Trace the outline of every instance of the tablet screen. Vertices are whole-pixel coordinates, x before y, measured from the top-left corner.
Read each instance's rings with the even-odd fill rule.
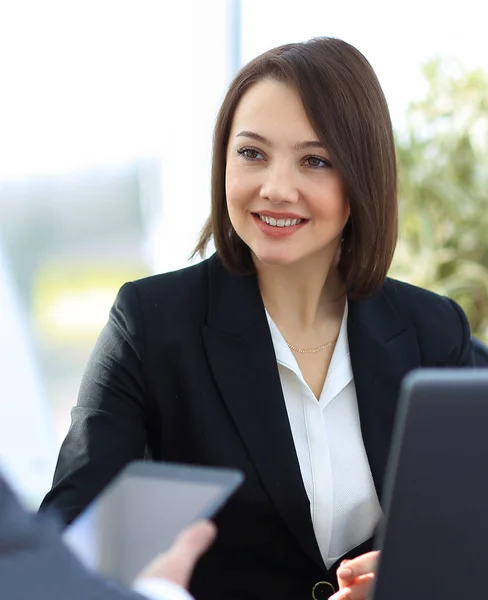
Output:
[[[158,554],[168,549],[180,531],[195,520],[212,516],[241,482],[242,474],[231,470],[160,463],[136,462],[128,466],[89,506],[64,533],[64,540],[87,566],[127,584]]]

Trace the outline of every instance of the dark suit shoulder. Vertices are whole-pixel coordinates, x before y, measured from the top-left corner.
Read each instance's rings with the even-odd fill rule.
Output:
[[[197,264],[174,271],[150,276],[123,285],[119,293],[116,303],[121,303],[127,310],[135,310],[138,314],[151,315],[151,318],[164,317],[165,320],[189,318],[198,313],[200,320],[205,313],[207,303],[208,259]]]
[[[453,309],[454,301],[447,297],[421,287],[402,281],[391,278],[387,278],[384,283],[383,290],[391,300],[402,305],[410,311],[417,312],[432,311],[434,312],[440,310],[445,317],[444,310],[449,316],[454,316]]]
[[[470,362],[468,355],[471,351],[470,340],[471,336],[468,322],[465,314],[459,305],[453,300],[447,297],[423,288],[398,280],[388,278],[385,282],[382,291],[406,321],[411,323],[415,328],[422,352],[425,356],[432,357],[428,362],[443,364],[464,364],[465,361]],[[443,356],[447,351],[448,357]]]
[[[161,296],[167,296],[168,293],[178,297],[187,293],[189,288],[193,290],[205,286],[209,261],[208,259],[194,265],[170,272],[150,276],[132,282],[136,287],[142,299],[156,299]]]

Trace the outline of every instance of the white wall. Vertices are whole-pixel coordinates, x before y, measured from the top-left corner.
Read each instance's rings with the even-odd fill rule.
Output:
[[[297,2],[293,0],[242,0],[243,14],[242,57],[244,62],[272,47],[288,42],[303,41],[316,36],[329,36],[341,38],[355,46],[366,56],[376,71],[387,97],[395,126],[401,129],[407,103],[422,94],[423,84],[421,65],[437,55],[454,57],[469,67],[481,67],[488,71],[488,38],[485,25],[488,21],[488,3],[480,0],[465,0],[460,3],[453,0],[411,0],[407,2],[397,2],[390,0],[345,0],[341,2],[330,0],[321,0],[311,3]]]
[[[29,504],[34,504],[46,490],[52,477],[56,456],[56,451],[53,428],[41,379],[36,366],[32,337],[29,332],[28,323],[20,308],[12,281],[11,273],[0,246],[0,288],[1,308],[0,345],[1,350],[0,371],[0,466],[2,473],[8,477],[12,484]]]

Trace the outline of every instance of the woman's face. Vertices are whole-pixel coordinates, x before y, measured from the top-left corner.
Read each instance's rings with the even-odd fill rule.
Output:
[[[288,85],[266,78],[256,83],[244,94],[237,107],[231,127],[226,160],[226,196],[230,220],[240,238],[247,244],[257,260],[269,264],[284,265],[295,263],[316,255],[333,257],[339,245],[342,231],[349,217],[349,207],[339,175],[331,164],[326,150],[319,141],[309,121],[297,92]]]

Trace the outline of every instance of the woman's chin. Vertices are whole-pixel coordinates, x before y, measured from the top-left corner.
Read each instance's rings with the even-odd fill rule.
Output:
[[[298,257],[294,256],[290,253],[257,253],[253,252],[254,262],[258,264],[262,264],[268,266],[286,266],[295,263],[298,259]]]

